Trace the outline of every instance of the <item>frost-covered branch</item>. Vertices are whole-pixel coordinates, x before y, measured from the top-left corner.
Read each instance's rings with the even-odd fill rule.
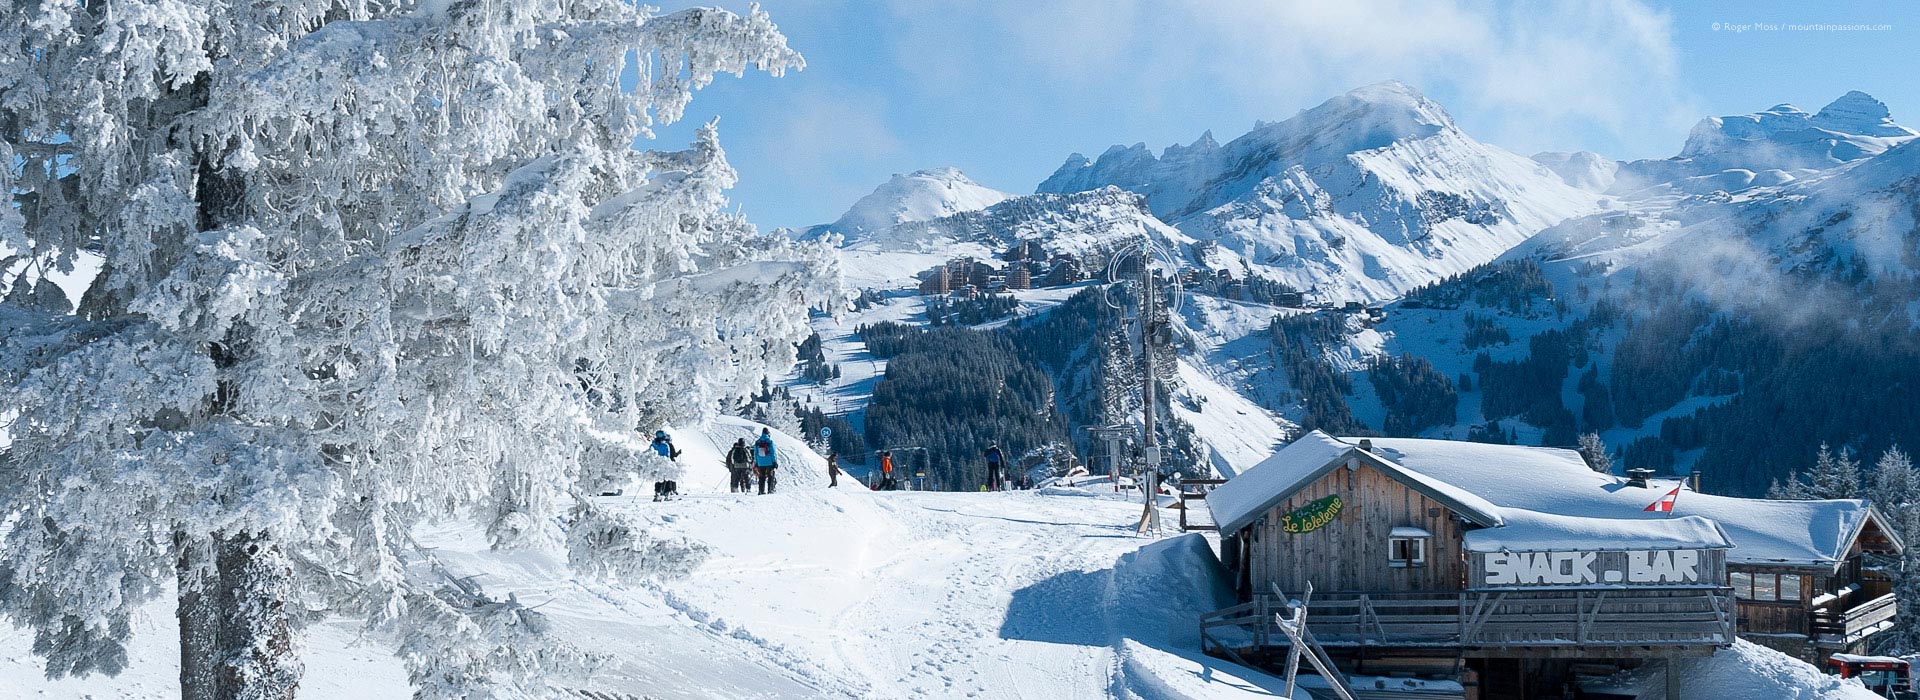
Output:
[[[763,234],[729,209],[723,192],[736,181],[711,123],[684,150],[633,150],[653,124],[679,119],[692,93],[719,74],[802,66],[765,13],[692,10],[662,16],[623,0],[554,3],[118,0],[111,3],[14,3],[0,6],[0,163],[0,185],[17,204],[0,208],[1,269],[68,270],[81,250],[101,255],[102,269],[73,317],[31,288],[0,304],[0,406],[9,436],[0,490],[0,615],[32,627],[51,673],[118,671],[133,609],[172,591],[184,600],[224,567],[246,569],[264,591],[290,585],[310,608],[360,616],[395,633],[425,697],[488,684],[497,664],[519,679],[564,656],[500,651],[537,632],[519,607],[426,587],[411,570],[410,532],[424,521],[480,515],[499,546],[553,547],[587,572],[620,577],[682,573],[698,550],[580,505],[576,495],[628,472],[666,473],[625,440],[637,427],[699,419],[790,364],[809,309],[839,294],[830,250]],[[221,602],[244,619],[281,615],[275,606],[247,600]],[[261,634],[281,635],[272,620],[245,619]],[[194,559],[214,549],[233,562]]]

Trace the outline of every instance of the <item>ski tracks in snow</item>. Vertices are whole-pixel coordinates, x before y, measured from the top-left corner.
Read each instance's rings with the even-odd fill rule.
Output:
[[[820,489],[766,496],[707,496],[634,509],[659,529],[708,543],[716,555],[685,580],[658,584],[659,596],[683,618],[743,648],[743,661],[778,667],[782,674],[819,689],[817,696],[893,700],[908,698],[1181,700],[1240,696],[1211,679],[1235,673],[1198,653],[1196,640],[1173,643],[1172,620],[1185,620],[1217,602],[1193,581],[1206,573],[1167,573],[1166,568],[1203,570],[1205,543],[1195,538],[1140,539],[1131,532],[1141,507],[1136,502],[1050,496],[1027,492],[993,493],[878,492]]]

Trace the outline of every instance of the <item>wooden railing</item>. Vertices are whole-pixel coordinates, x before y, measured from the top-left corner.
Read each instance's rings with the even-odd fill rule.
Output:
[[[1895,594],[1889,593],[1851,608],[1836,610],[1825,608],[1817,608],[1809,612],[1809,629],[1816,642],[1824,645],[1847,646],[1892,627],[1898,612],[1898,604]]]
[[[1727,589],[1693,587],[1632,589],[1526,589],[1420,593],[1315,593],[1309,605],[1309,625],[1323,646],[1429,647],[1586,647],[1668,645],[1723,645],[1732,643],[1735,604]],[[1289,609],[1270,596],[1258,596],[1251,602],[1210,613],[1201,620],[1202,643],[1255,648],[1286,644],[1274,626],[1274,616]]]
[[[1180,531],[1219,530],[1217,523],[1197,523],[1190,520],[1188,514],[1188,502],[1194,500],[1204,500],[1209,491],[1215,486],[1225,483],[1226,479],[1186,479],[1179,483],[1179,499],[1177,503]]]

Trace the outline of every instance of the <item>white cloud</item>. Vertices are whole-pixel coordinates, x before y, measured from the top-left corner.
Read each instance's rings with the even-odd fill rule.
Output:
[[[1635,155],[1678,150],[1678,137],[1700,113],[1680,86],[1670,18],[1636,2],[1487,3],[1459,1],[1337,0],[1331,2],[1096,0],[1058,0],[1045,3],[914,3],[893,6],[900,30],[894,39],[896,53],[930,93],[1008,96],[1028,78],[1043,83],[1056,99],[1135,100],[1135,108],[1177,117],[1182,106],[1200,99],[1238,103],[1245,112],[1276,119],[1356,86],[1391,78],[1407,81],[1439,97],[1476,135],[1521,151],[1569,147],[1569,131],[1600,132]]]
[[[812,91],[795,95],[780,113],[765,117],[772,135],[754,138],[769,157],[765,161],[782,176],[785,185],[795,193],[817,201],[850,203],[878,184],[862,177],[856,181],[852,176],[886,168],[903,157],[907,149],[886,122],[887,105],[878,95],[847,89],[828,91]]]

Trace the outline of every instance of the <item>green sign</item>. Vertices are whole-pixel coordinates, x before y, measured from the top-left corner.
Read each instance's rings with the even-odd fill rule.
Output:
[[[1338,495],[1331,495],[1311,502],[1283,516],[1281,524],[1284,532],[1296,534],[1311,532],[1320,529],[1337,518],[1342,508],[1342,501]]]

